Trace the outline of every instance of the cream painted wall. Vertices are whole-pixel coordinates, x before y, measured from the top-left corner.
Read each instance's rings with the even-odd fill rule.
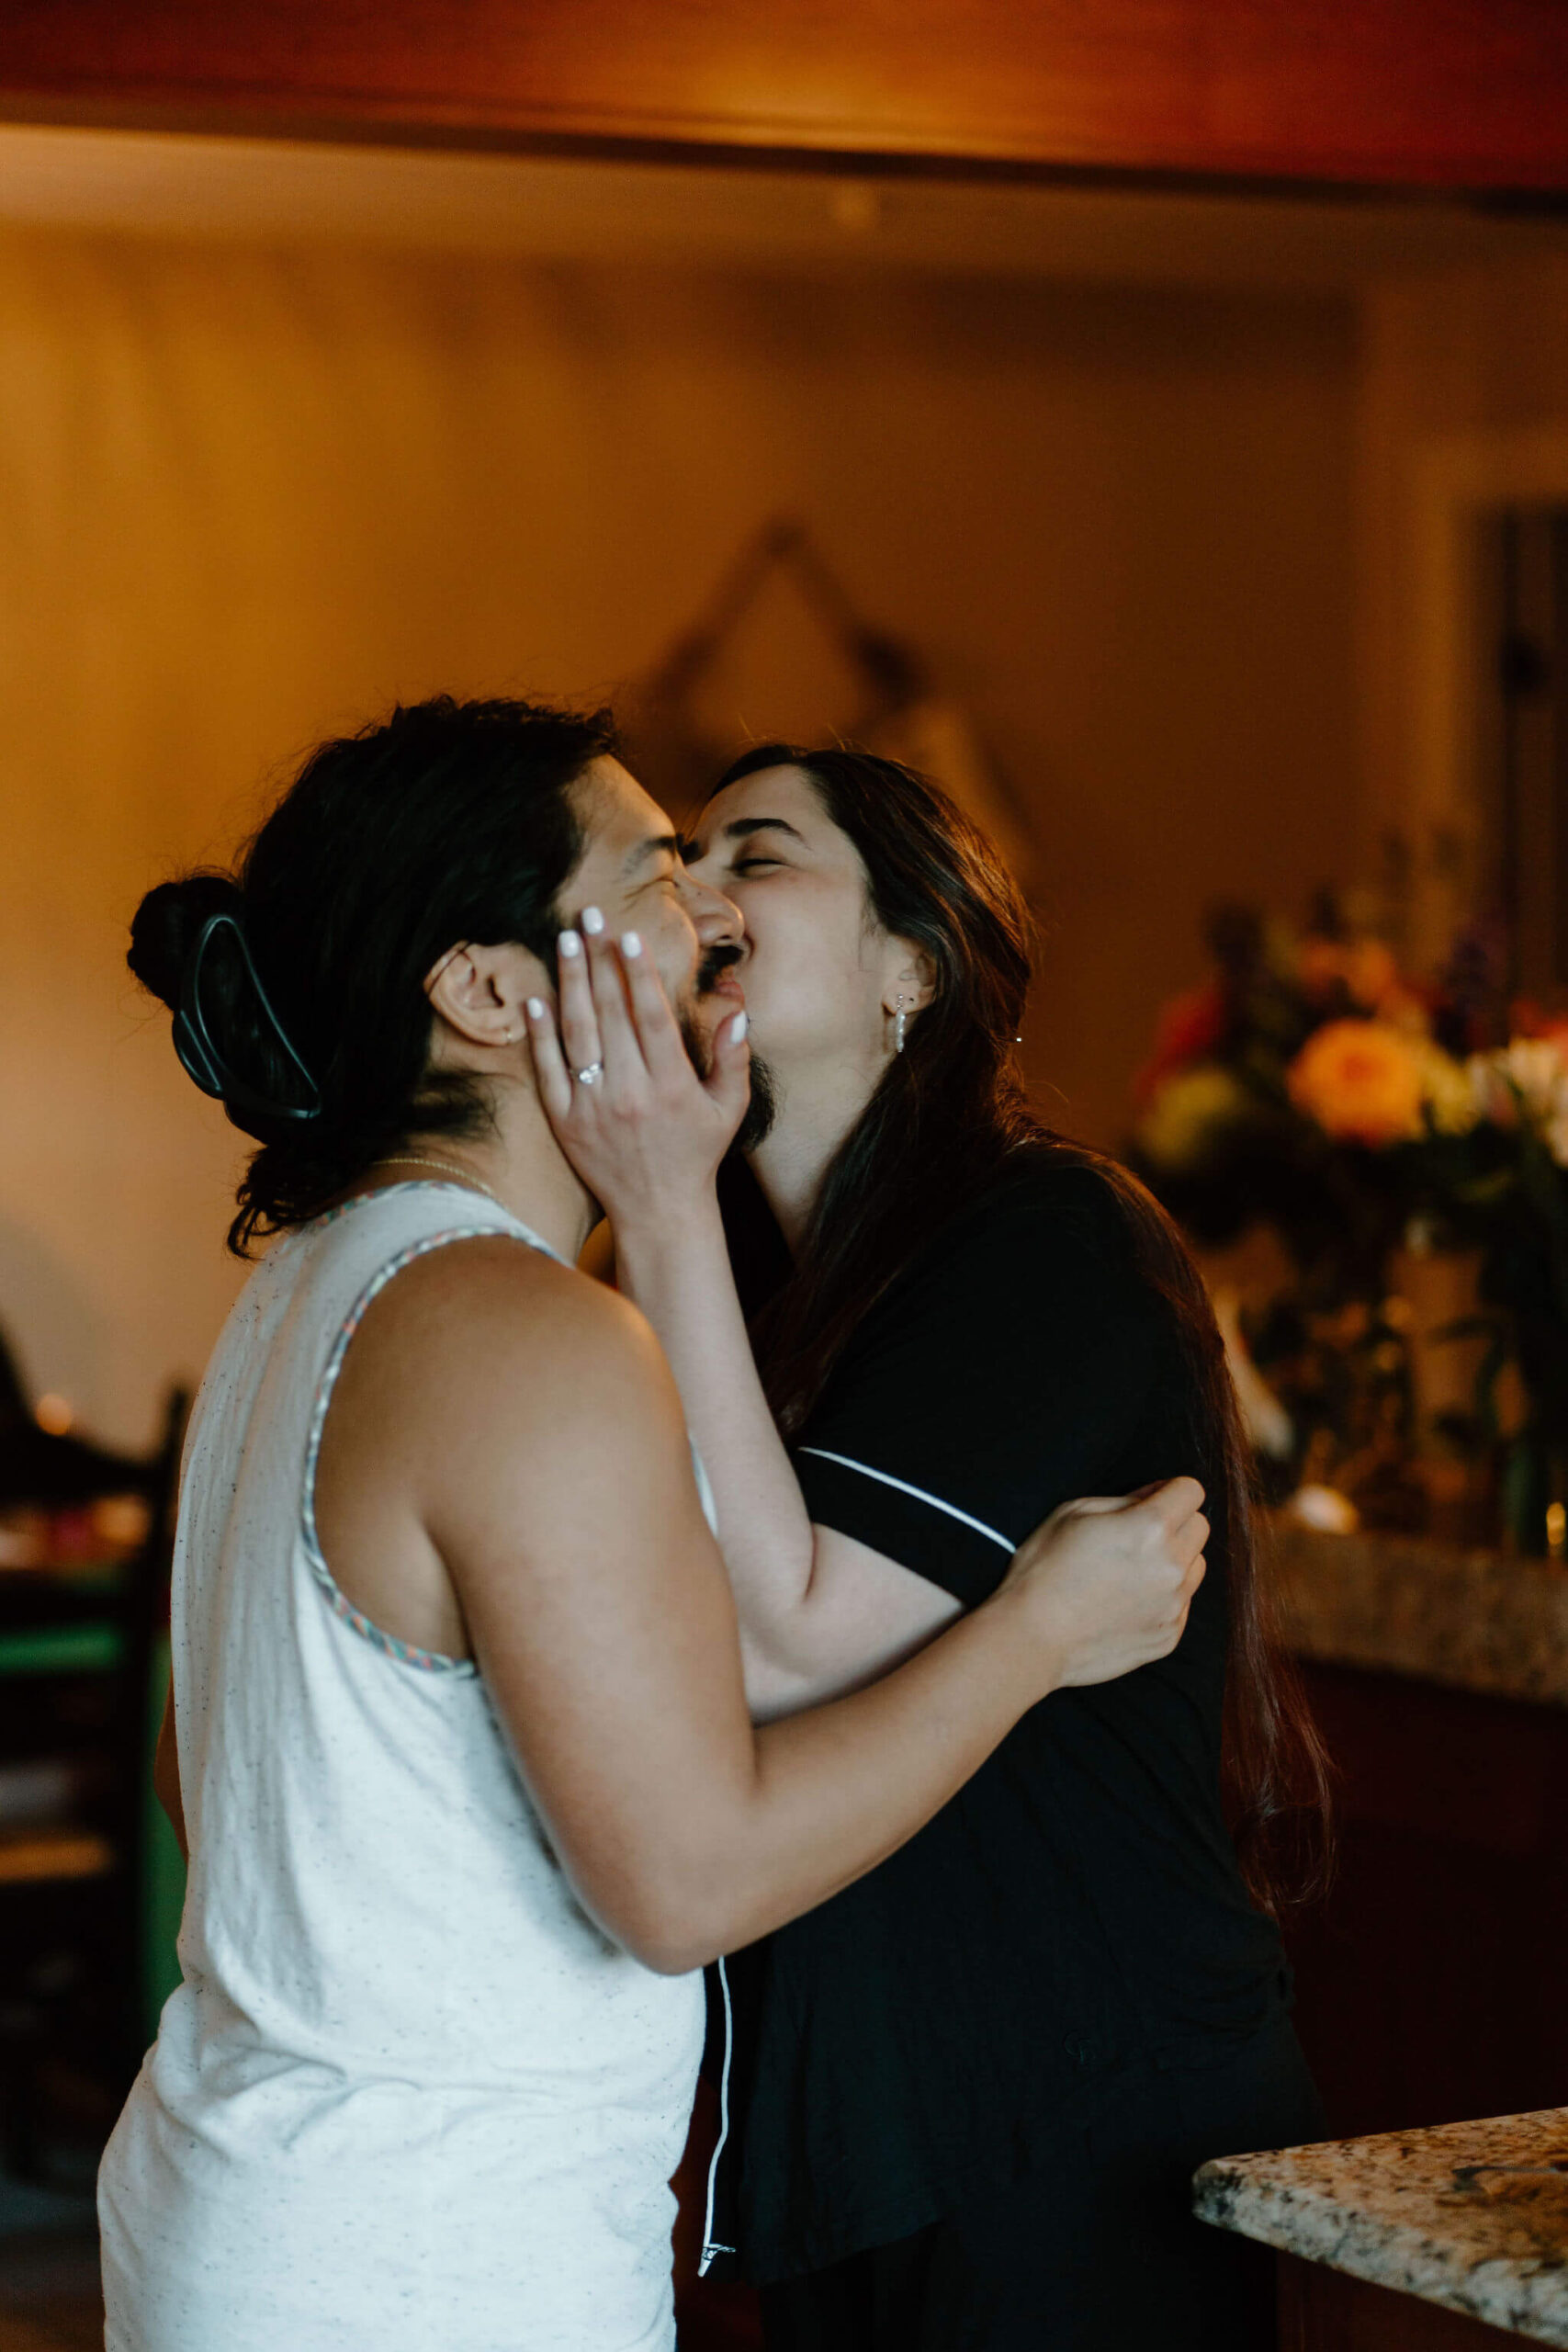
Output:
[[[109,1437],[145,1442],[164,1380],[198,1370],[238,1277],[220,1247],[237,1139],[176,1070],[163,1014],[146,1011],[121,966],[126,920],[141,890],[180,862],[224,856],[310,741],[433,688],[600,693],[634,676],[699,604],[739,538],[773,510],[804,514],[870,614],[923,645],[974,712],[1034,812],[1052,933],[1029,1042],[1032,1067],[1062,1121],[1111,1137],[1156,1002],[1196,970],[1199,910],[1222,891],[1298,904],[1313,880],[1350,871],[1357,835],[1350,602],[1356,347],[1348,302],[904,277],[796,279],[131,240],[16,229],[0,237],[0,657],[5,665],[0,901],[0,1308],[35,1386],[61,1389]],[[737,733],[833,716],[809,652],[787,635],[753,655],[733,714]]]

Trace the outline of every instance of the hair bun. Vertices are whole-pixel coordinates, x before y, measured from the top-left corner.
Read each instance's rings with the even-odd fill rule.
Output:
[[[213,914],[227,913],[239,918],[244,907],[243,894],[230,876],[214,873],[196,873],[180,880],[158,885],[143,898],[132,920],[128,965],[138,980],[173,1011],[179,1007],[185,968],[202,926]]]

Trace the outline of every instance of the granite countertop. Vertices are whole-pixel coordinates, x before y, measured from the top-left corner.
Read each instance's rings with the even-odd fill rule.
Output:
[[[1297,2256],[1543,2343],[1568,2347],[1568,2108],[1213,2161],[1196,2175],[1194,2204],[1200,2218]]]
[[[1452,1548],[1421,1539],[1391,1535],[1324,1533],[1280,1519],[1264,1536],[1279,1569],[1288,1645],[1302,1657],[1393,1673],[1488,1694],[1568,1707],[1568,1567],[1554,1561],[1517,1557],[1488,1550]]]

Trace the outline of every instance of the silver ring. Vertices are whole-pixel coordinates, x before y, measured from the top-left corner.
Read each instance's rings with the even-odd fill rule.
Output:
[[[602,1060],[594,1063],[575,1072],[575,1081],[584,1086],[593,1086],[604,1077],[604,1066]]]

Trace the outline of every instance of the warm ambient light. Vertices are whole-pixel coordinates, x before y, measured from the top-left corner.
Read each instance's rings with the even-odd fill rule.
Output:
[[[1554,1500],[1548,1506],[1545,1517],[1545,1527],[1548,1553],[1551,1557],[1562,1559],[1568,1552],[1568,1511],[1562,1501]]]
[[[70,1430],[74,1419],[73,1408],[65,1398],[51,1392],[39,1398],[35,1410],[35,1419],[39,1428],[49,1434],[62,1436]]]

